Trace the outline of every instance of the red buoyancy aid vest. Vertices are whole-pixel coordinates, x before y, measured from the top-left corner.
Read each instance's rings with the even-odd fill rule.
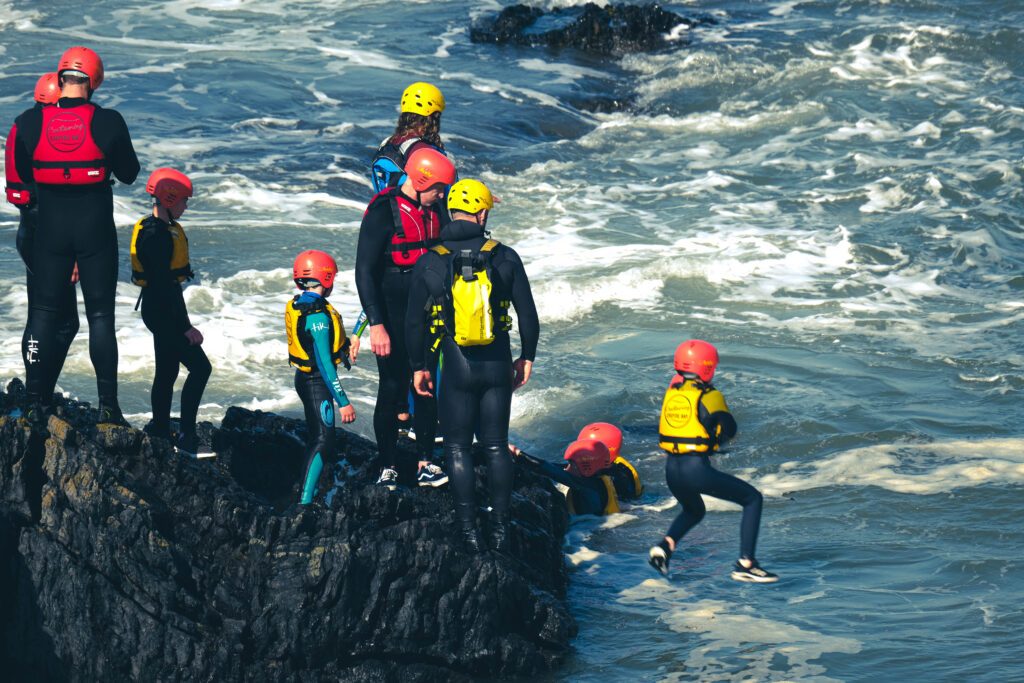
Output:
[[[66,109],[55,106],[44,107],[42,111],[42,128],[39,140],[33,154],[34,175],[36,183],[82,185],[104,182],[107,177],[107,166],[104,154],[95,143],[92,134],[92,121],[97,106],[88,103]]]
[[[6,197],[8,202],[17,206],[27,206],[31,201],[31,192],[32,186],[21,179],[17,172],[15,164],[15,149],[17,130],[16,123],[11,129],[5,144]]]
[[[389,201],[393,218],[394,232],[387,248],[393,262],[396,266],[411,267],[431,247],[439,243],[440,223],[438,214],[427,207],[420,206],[410,201],[397,187],[385,189],[373,197],[367,209],[379,201]]]

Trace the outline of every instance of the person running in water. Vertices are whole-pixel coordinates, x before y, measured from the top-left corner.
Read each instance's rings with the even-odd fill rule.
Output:
[[[202,349],[203,335],[190,322],[180,283],[194,276],[190,266],[189,242],[178,220],[187,208],[188,199],[193,195],[193,184],[185,174],[171,168],[159,168],[150,175],[145,189],[153,198],[152,215],[139,219],[134,228],[131,241],[132,282],[141,287],[141,312],[144,323],[154,336],[155,370],[151,394],[153,418],[149,430],[150,435],[170,440],[171,436],[170,414],[174,384],[182,364],[189,372],[181,393],[181,419],[176,448],[178,452],[191,457],[209,457],[215,454],[205,445],[197,442],[196,421],[200,401],[213,367]]]
[[[473,553],[484,549],[476,526],[475,479],[472,455],[473,438],[476,433],[487,461],[491,511],[490,547],[498,552],[508,552],[510,544],[508,529],[513,469],[508,437],[512,391],[528,382],[539,339],[539,321],[530,285],[518,254],[511,248],[486,237],[485,226],[494,203],[490,191],[482,182],[466,179],[452,185],[446,202],[454,220],[441,230],[442,241],[417,262],[409,292],[406,332],[409,359],[414,371],[414,389],[420,396],[429,396],[434,388],[432,354],[440,349],[444,356],[438,399],[438,407],[455,509],[466,546]],[[513,362],[509,332],[512,326],[508,308],[514,307],[518,318],[521,347],[520,357]]]
[[[62,323],[66,286],[77,264],[89,328],[90,357],[96,374],[100,416],[98,422],[126,425],[117,400],[117,344],[113,325],[118,255],[117,232],[114,224],[111,175],[126,184],[132,184],[141,169],[126,124],[120,114],[89,101],[103,79],[103,65],[97,54],[86,47],[73,47],[63,54],[56,69],[62,93],[57,105],[27,110],[16,119],[18,131],[14,154],[18,176],[37,185],[39,214],[33,254],[35,285],[29,323],[30,339],[25,355],[29,417],[41,417],[49,410],[62,353],[58,333]]]
[[[405,321],[414,263],[438,241],[440,228],[445,215],[436,205],[456,176],[452,162],[437,150],[426,148],[412,153],[405,169],[407,177],[401,186],[387,189],[375,195],[368,206],[361,223],[357,249],[355,275],[358,294],[369,323],[371,349],[377,357],[379,384],[374,416],[374,430],[379,452],[381,472],[377,483],[392,490],[398,485],[400,469],[405,482],[414,476],[419,484],[435,486],[448,482],[447,474],[431,462],[437,422],[437,407],[432,397],[416,395],[414,417],[419,464],[415,474],[399,460],[397,415],[405,411],[412,372],[406,347]]]
[[[286,306],[286,321],[289,361],[295,368],[295,388],[303,404],[308,430],[308,441],[299,502],[304,505],[312,502],[325,461],[333,463],[335,459],[334,402],[338,404],[341,423],[352,423],[357,416],[343,389],[335,367],[342,362],[350,369],[349,348],[342,319],[328,301],[337,272],[337,266],[332,257],[322,251],[310,250],[297,255],[293,267],[293,279],[300,292]]]
[[[743,508],[740,539],[740,554],[731,575],[734,580],[764,583],[776,582],[778,576],[760,567],[755,557],[755,552],[763,500],[761,493],[745,481],[719,471],[711,465],[710,455],[736,435],[737,427],[722,394],[710,384],[720,358],[714,346],[702,340],[688,340],[677,348],[673,362],[676,373],[664,397],[659,428],[659,446],[667,452],[666,477],[670,490],[683,507],[663,539],[649,550],[649,563],[667,576],[670,558],[679,540],[704,517],[706,511],[701,495],[708,495],[740,504]]]
[[[6,193],[7,201],[19,209],[20,217],[16,241],[16,248],[26,266],[26,284],[29,312],[33,304],[35,285],[33,269],[33,253],[38,216],[37,193],[34,181],[25,182],[18,175],[14,157],[17,140],[17,124],[11,128],[6,141],[5,150]],[[55,359],[50,368],[52,376],[46,379],[46,385],[55,385],[62,369],[70,346],[79,329],[79,323],[76,292],[74,283],[78,281],[77,266],[62,293],[59,319],[56,336]],[[47,105],[55,105],[60,96],[57,73],[43,74],[38,81],[34,92],[35,108],[40,109]],[[22,340],[22,355],[26,363],[26,377],[28,372],[29,345],[34,343],[27,321]]]

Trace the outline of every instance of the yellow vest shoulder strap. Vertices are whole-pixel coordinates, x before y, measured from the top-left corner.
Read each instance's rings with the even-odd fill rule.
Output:
[[[602,514],[606,515],[620,512],[617,495],[612,479],[607,475],[598,475],[604,485],[607,492],[607,502]]]

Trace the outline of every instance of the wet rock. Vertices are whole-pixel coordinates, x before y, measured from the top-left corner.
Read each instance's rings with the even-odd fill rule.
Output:
[[[617,4],[600,7],[592,2],[581,6],[554,9],[549,12],[522,4],[506,7],[494,18],[481,20],[469,30],[471,42],[506,44],[525,46],[541,46],[558,49],[569,47],[595,54],[617,56],[637,52],[651,52],[686,44],[689,39],[685,29],[700,23],[715,23],[712,19],[705,17],[693,20],[663,9],[656,4],[638,5]]]
[[[517,473],[510,556],[468,555],[457,541],[447,488],[385,490],[372,485],[373,444],[338,429],[338,466],[326,469],[319,488],[328,493],[306,508],[295,505],[305,432],[301,421],[231,407],[219,428],[202,424],[200,438],[213,445],[219,457],[198,461],[177,455],[169,443],[133,429],[94,426],[95,411],[85,405],[62,402],[45,426],[33,428],[22,418],[0,416],[0,663],[11,680],[178,680],[265,681],[374,680],[453,681],[540,674],[558,666],[576,629],[565,603],[567,576],[560,545],[569,520],[551,484],[526,472]],[[0,393],[0,407],[6,416],[15,403],[10,393]],[[485,492],[485,469],[478,470],[479,496]]]

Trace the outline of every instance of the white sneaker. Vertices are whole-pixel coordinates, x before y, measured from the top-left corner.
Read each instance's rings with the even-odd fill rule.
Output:
[[[394,491],[396,489],[398,481],[398,473],[393,467],[385,467],[382,471],[375,485],[387,487],[390,491]]]

